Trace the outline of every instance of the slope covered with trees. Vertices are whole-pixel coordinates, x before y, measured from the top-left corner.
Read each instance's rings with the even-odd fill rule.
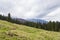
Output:
[[[8,16],[4,16],[0,15],[0,19],[2,20],[6,20],[6,21],[18,24],[20,24],[28,26],[37,28],[42,29],[43,29],[51,31],[60,31],[60,22],[53,22],[49,21],[51,22],[41,24],[40,22],[35,23],[33,22],[27,21],[23,22],[22,20],[22,22],[19,20],[15,18],[15,19],[11,17],[10,13],[9,12]]]

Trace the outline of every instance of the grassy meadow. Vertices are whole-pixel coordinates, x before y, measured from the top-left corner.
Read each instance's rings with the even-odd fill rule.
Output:
[[[6,21],[0,20],[0,40],[60,40],[60,32],[47,31],[47,30],[40,29],[29,27],[24,25],[20,25],[12,23]]]

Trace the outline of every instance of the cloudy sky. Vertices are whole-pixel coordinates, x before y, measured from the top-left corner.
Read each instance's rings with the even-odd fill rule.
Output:
[[[60,21],[60,0],[0,0],[0,14],[6,15],[10,12],[13,17],[24,18],[37,18],[47,20],[51,21],[49,20],[56,21]]]

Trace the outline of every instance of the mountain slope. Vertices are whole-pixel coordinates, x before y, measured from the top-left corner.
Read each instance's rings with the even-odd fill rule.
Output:
[[[29,27],[24,25],[20,25],[12,23],[5,21],[0,20],[0,40],[60,40],[60,32],[53,32],[40,29]]]
[[[40,19],[25,19],[28,21],[35,22],[38,23],[36,22],[40,23],[38,22],[43,23],[47,23],[47,21]]]

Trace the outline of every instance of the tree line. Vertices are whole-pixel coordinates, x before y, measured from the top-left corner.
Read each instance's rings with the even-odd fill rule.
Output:
[[[39,22],[36,23],[27,21],[23,22],[22,22],[19,20],[15,18],[15,19],[11,17],[10,13],[8,13],[8,16],[0,15],[0,20],[6,20],[6,21],[18,24],[24,25],[37,28],[42,29],[48,30],[51,31],[60,31],[60,22],[56,21],[58,22],[56,22],[52,21],[54,22],[49,21],[48,23],[43,23],[43,24]]]

